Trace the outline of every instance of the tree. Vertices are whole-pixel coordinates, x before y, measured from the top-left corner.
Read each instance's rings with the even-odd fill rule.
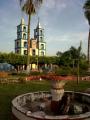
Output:
[[[90,0],[87,0],[84,5],[83,8],[84,8],[84,12],[85,16],[88,21],[90,27]],[[90,66],[90,28],[89,30],[88,43],[88,62]]]
[[[55,54],[59,57],[61,57],[62,53],[62,52],[59,51]]]
[[[22,5],[22,11],[24,11],[28,15],[28,43],[27,43],[27,73],[29,73],[30,72],[30,67],[29,67],[29,64],[30,64],[30,21],[31,21],[31,17],[33,14],[36,14],[37,10],[40,6],[43,1],[43,0],[20,0],[20,3],[23,3]],[[25,2],[24,1],[25,1]],[[24,3],[23,2],[24,2]]]

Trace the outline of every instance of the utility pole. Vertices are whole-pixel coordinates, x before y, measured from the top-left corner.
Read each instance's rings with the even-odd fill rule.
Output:
[[[74,70],[74,66],[75,60],[77,61],[77,84],[79,84],[80,78],[80,68],[79,63],[79,59],[78,59],[73,59],[73,72]]]
[[[80,77],[79,68],[80,70],[79,63],[79,59],[76,61],[78,62],[77,65],[77,84],[79,84]]]

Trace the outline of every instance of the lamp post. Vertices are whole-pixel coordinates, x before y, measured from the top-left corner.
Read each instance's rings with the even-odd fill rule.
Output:
[[[75,59],[73,59],[73,71],[74,69],[75,60],[77,61],[77,84],[79,84],[80,76],[80,68],[79,63],[79,59]]]
[[[80,76],[79,70],[80,66],[79,68],[79,59],[76,61],[78,61],[77,68],[77,84],[79,84],[79,77],[80,79],[79,74]]]
[[[73,58],[73,71],[74,69],[75,60]]]
[[[39,70],[38,59],[38,55],[36,58],[37,68],[37,70]]]

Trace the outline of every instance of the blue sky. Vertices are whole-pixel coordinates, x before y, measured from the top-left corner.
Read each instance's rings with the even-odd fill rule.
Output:
[[[81,40],[82,42],[83,52],[87,54],[87,48],[88,30],[89,28],[88,23],[84,16],[83,12],[83,5],[85,2],[85,0],[44,0],[42,7],[40,9],[36,15],[32,16],[31,23],[31,37],[33,37],[33,29],[35,29],[37,25],[38,19],[38,15],[40,19],[40,22],[45,31],[45,40],[47,43],[47,55],[55,55],[57,51],[61,51],[62,52],[69,49],[72,46],[78,47],[80,43]],[[21,17],[24,17],[25,19],[26,24],[27,22],[27,16],[23,13],[22,15],[21,13],[19,4],[18,0],[0,0],[0,51],[5,52],[9,52],[14,51],[14,41],[16,38],[16,26],[20,23],[21,19]]]

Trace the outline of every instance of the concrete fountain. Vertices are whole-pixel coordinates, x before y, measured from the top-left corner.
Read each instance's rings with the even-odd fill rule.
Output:
[[[46,91],[42,91],[29,93],[24,94],[16,97],[12,102],[12,113],[15,118],[17,118],[17,120],[90,120],[90,94],[83,93],[71,91],[64,91],[64,85],[66,84],[66,80],[62,80],[64,79],[63,77],[60,79],[55,79],[53,76],[53,79],[51,81],[51,90],[50,92]]]

